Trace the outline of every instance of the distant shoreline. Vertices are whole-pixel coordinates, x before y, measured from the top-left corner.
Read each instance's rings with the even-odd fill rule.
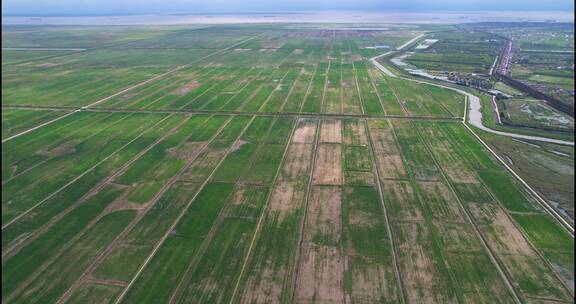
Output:
[[[574,17],[573,12],[561,11],[422,11],[418,12],[398,11],[382,11],[376,12],[354,11],[312,11],[308,12],[273,12],[251,13],[173,13],[133,15],[81,16],[2,16],[2,25],[174,25],[197,24],[231,24],[254,23],[363,23],[384,24],[388,23],[423,24],[450,24],[480,22],[543,22],[574,23]]]

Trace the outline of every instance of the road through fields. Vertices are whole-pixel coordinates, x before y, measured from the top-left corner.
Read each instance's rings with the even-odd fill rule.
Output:
[[[535,136],[531,136],[494,130],[485,126],[482,120],[482,106],[480,98],[475,95],[460,89],[452,87],[424,81],[401,77],[401,79],[414,82],[431,85],[455,91],[466,96],[467,101],[467,110],[462,120],[464,125],[491,153],[495,157],[502,163],[505,167],[536,199],[544,208],[552,216],[574,237],[574,227],[552,206],[544,199],[523,179],[497,154],[482,140],[466,122],[479,129],[494,134],[519,139],[539,141],[553,143],[563,145],[574,146],[574,142],[559,140],[548,138]],[[379,56],[382,57],[390,53],[389,52]]]
[[[488,127],[483,124],[482,104],[479,97],[463,90],[457,88],[419,80],[404,77],[400,77],[401,79],[414,82],[431,85],[455,91],[466,96],[468,103],[468,115],[467,119],[470,124],[479,129],[493,134],[510,137],[518,139],[538,141],[570,146],[574,146],[574,142],[549,138],[545,137],[525,135],[514,133],[495,130]],[[370,62],[379,70],[388,76],[395,78],[399,77],[393,73],[377,61],[378,58],[384,57],[392,53],[392,51],[370,58]]]

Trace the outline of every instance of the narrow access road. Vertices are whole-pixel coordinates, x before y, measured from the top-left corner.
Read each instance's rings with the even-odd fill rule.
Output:
[[[88,50],[85,48],[42,48],[22,47],[3,47],[2,50],[5,51],[83,51]]]
[[[493,109],[493,113],[498,124],[502,124],[502,121],[498,107],[498,105],[494,96],[491,96],[491,106]]]
[[[376,119],[390,118],[399,119],[422,120],[448,121],[455,122],[460,122],[463,118],[450,116],[426,116],[394,115],[390,114],[380,115],[371,115],[352,113],[340,113],[336,112],[332,113],[322,112],[272,112],[242,111],[198,110],[176,109],[139,109],[117,108],[85,108],[80,111],[87,112],[110,113],[159,113],[170,114],[174,113],[187,114],[214,114],[221,115],[244,116],[260,116],[283,117],[293,117],[332,118],[344,119],[349,118]],[[39,111],[52,109],[57,110],[68,111],[76,109],[67,107],[52,107],[48,108],[38,108]],[[35,109],[35,107],[21,106],[2,106],[1,109]]]
[[[379,70],[388,76],[393,78],[397,78],[397,76],[381,64],[376,60],[379,59],[379,58],[387,56],[395,52],[396,51],[389,51],[389,52],[373,57],[372,57],[368,60]]]
[[[467,119],[469,124],[481,130],[494,134],[518,139],[536,141],[545,142],[569,146],[574,146],[574,142],[543,137],[526,135],[514,133],[495,130],[488,127],[483,124],[482,104],[479,97],[463,90],[452,87],[424,81],[401,77],[403,79],[409,81],[431,85],[455,91],[466,96],[468,103]],[[392,72],[375,60],[388,55],[393,52],[388,52],[370,59],[370,60],[376,67],[387,75],[393,77],[398,78],[398,76],[393,74]]]
[[[468,100],[469,111],[468,122],[472,125],[484,131],[494,134],[513,138],[551,143],[570,146],[574,146],[574,142],[555,139],[543,137],[526,135],[519,134],[495,130],[485,126],[482,119],[482,107],[481,102],[479,97],[475,95],[469,93],[458,89],[451,88],[467,96]]]
[[[425,36],[425,34],[421,34],[417,36],[408,41],[402,45],[396,48],[396,51],[390,51],[386,53],[373,57],[369,59],[372,64],[382,72],[388,76],[393,78],[397,78],[397,76],[388,69],[378,62],[377,59],[384,57],[403,49],[417,40]]]
[[[78,109],[71,112],[70,112],[61,116],[59,116],[49,121],[48,121],[36,126],[11,136],[4,139],[2,139],[1,143],[4,143],[18,137],[31,132],[38,129],[62,119],[71,115],[74,113],[79,112],[82,110]]]
[[[401,50],[403,49],[417,40],[424,36],[425,36],[425,34],[421,34],[408,41],[402,45],[396,48],[397,50]]]
[[[488,75],[493,75],[493,73],[496,67],[498,60],[499,56],[496,56],[494,61],[489,71]]]

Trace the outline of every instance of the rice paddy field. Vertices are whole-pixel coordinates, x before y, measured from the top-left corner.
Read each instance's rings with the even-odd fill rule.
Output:
[[[574,239],[463,125],[465,97],[447,89],[384,76],[367,59],[376,54],[373,45],[397,47],[426,31],[426,26],[400,25],[367,30],[339,29],[337,25],[215,25],[187,27],[4,27],[3,39],[2,65],[2,303],[574,303]]]

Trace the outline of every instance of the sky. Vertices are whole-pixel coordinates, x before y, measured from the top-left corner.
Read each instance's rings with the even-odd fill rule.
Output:
[[[301,11],[320,10],[359,10],[382,11],[409,10],[478,11],[519,10],[548,10],[574,11],[574,4],[572,0],[430,0],[287,0],[283,1],[265,0],[2,0],[2,15],[87,15],[171,13],[222,13],[255,12]]]

